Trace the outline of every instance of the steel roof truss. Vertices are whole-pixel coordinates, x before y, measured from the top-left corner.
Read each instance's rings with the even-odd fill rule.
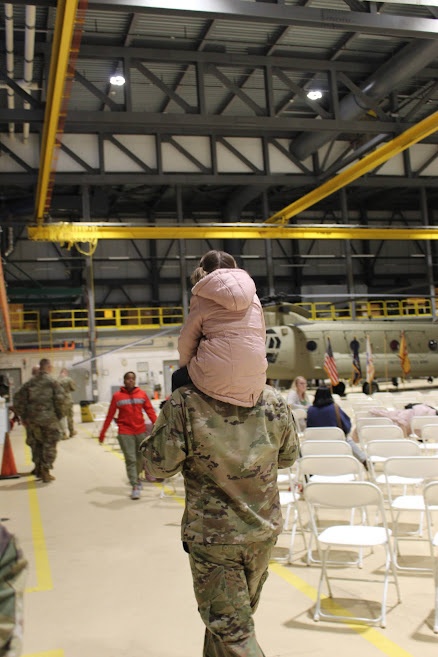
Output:
[[[104,136],[104,140],[111,143],[115,146],[128,157],[145,171],[149,173],[157,173],[157,171],[147,165],[144,161],[139,158],[131,151],[117,139],[113,136],[109,135]]]
[[[112,110],[115,111],[119,111],[123,110],[123,106],[115,102],[107,95],[101,91],[94,85],[84,76],[75,69],[74,76],[75,80],[81,84],[89,91]]]
[[[0,151],[6,154],[28,173],[32,174],[36,174],[37,170],[33,168],[29,165],[21,158],[17,155],[9,148],[5,144],[0,141]]]
[[[74,152],[67,146],[61,142],[57,141],[59,145],[60,149],[64,152],[87,172],[93,174],[99,172],[92,167]]]
[[[7,75],[7,72],[0,66],[0,78],[18,95],[27,103],[37,110],[43,108],[43,104],[28,93],[15,81]],[[25,110],[28,112],[30,110]]]
[[[307,167],[297,158],[291,153],[289,149],[284,147],[277,139],[273,138],[267,138],[268,143],[272,145],[279,151],[305,174],[312,174],[311,170]]]
[[[331,113],[326,111],[320,104],[313,100],[309,99],[305,90],[291,80],[289,78],[283,71],[276,67],[272,67],[272,73],[282,81],[285,86],[293,92],[293,95],[286,101],[289,102],[297,96],[307,104],[315,113],[323,118],[332,118]]]
[[[186,113],[192,114],[197,112],[197,108],[190,105],[180,96],[173,91],[168,85],[163,82],[141,62],[135,59],[132,64],[138,71],[164,93],[168,97],[181,107]]]
[[[197,167],[200,172],[205,173],[211,173],[211,168],[205,166],[175,139],[169,135],[163,135],[161,139],[161,143],[168,143],[179,152],[187,159],[191,162]]]
[[[227,149],[236,157],[246,166],[253,172],[258,174],[262,174],[263,170],[258,169],[250,160],[226,139],[217,136],[216,141],[221,144]],[[264,165],[266,168],[266,161]]]

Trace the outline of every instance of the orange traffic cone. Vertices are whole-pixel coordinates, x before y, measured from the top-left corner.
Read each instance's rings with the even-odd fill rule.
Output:
[[[10,440],[9,433],[5,432],[5,438],[1,470],[0,475],[0,479],[12,478],[16,478],[20,476],[17,472],[15,461],[11,444]]]

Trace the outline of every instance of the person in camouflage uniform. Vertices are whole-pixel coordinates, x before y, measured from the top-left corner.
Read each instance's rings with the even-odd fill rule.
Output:
[[[36,462],[39,466],[39,475],[44,483],[48,483],[56,478],[49,472],[53,467],[57,450],[57,443],[62,437],[62,432],[60,421],[65,414],[65,394],[60,384],[50,376],[51,366],[50,360],[45,358],[40,361],[39,373],[23,386],[23,393],[14,401],[14,407],[25,426],[29,428],[35,442],[34,447]]]
[[[34,377],[39,374],[39,366],[32,367],[32,379],[31,379],[18,389],[13,398],[13,410],[16,416],[21,417],[18,409],[25,413],[27,398],[26,389]],[[30,474],[33,474],[38,477],[40,476],[40,465],[38,461],[38,450],[35,445],[35,439],[29,426],[30,425],[25,426],[26,436],[26,443],[29,447],[31,451],[31,457],[34,464],[34,468]]]
[[[58,380],[64,391],[66,398],[66,405],[65,409],[66,415],[66,419],[68,430],[70,437],[72,437],[77,434],[74,427],[73,414],[73,399],[71,393],[76,390],[76,385],[73,379],[68,376],[68,370],[65,368],[63,368],[60,373],[59,379]],[[65,424],[64,427],[64,438],[68,437],[65,431]]]
[[[170,477],[181,471],[185,482],[186,500],[181,532],[184,549],[188,552],[199,613],[206,626],[203,657],[261,657],[265,655],[256,641],[253,618],[267,574],[271,551],[283,526],[277,484],[277,469],[292,466],[298,456],[299,446],[296,427],[287,403],[275,389],[266,385],[254,407],[242,407],[213,399],[191,385],[175,390],[163,407],[151,435],[139,447],[146,461],[146,472],[157,477]]]
[[[14,537],[0,523],[0,657],[19,657],[21,653],[23,626],[23,598],[27,568],[27,563]]]

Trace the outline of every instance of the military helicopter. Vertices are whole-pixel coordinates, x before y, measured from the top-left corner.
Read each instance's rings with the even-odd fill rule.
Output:
[[[362,374],[362,389],[367,394],[378,391],[378,378],[395,381],[403,375],[399,353],[401,336],[404,331],[411,368],[410,377],[428,377],[431,381],[433,376],[438,376],[438,324],[429,319],[379,319],[314,321],[309,319],[307,311],[296,304],[285,302],[264,306],[264,313],[266,325],[266,346],[268,363],[267,378],[276,379],[287,385],[298,375],[317,380],[326,379],[327,375],[323,367],[329,339],[340,379],[351,380],[353,371],[353,349],[355,340]],[[366,344],[368,334],[372,353],[375,372],[371,387],[366,380]],[[343,394],[345,390],[345,382],[341,381],[333,390],[339,394]]]

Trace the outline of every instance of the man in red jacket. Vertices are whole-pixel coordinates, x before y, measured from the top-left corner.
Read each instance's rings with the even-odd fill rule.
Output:
[[[142,485],[138,476],[143,469],[143,457],[139,450],[139,446],[146,436],[146,425],[143,410],[154,425],[157,418],[154,408],[145,392],[136,386],[136,376],[134,372],[127,372],[124,376],[124,385],[113,395],[111,403],[99,437],[99,442],[103,443],[106,432],[117,410],[118,440],[124,455],[127,473],[132,488],[131,499],[135,500],[139,499]]]

